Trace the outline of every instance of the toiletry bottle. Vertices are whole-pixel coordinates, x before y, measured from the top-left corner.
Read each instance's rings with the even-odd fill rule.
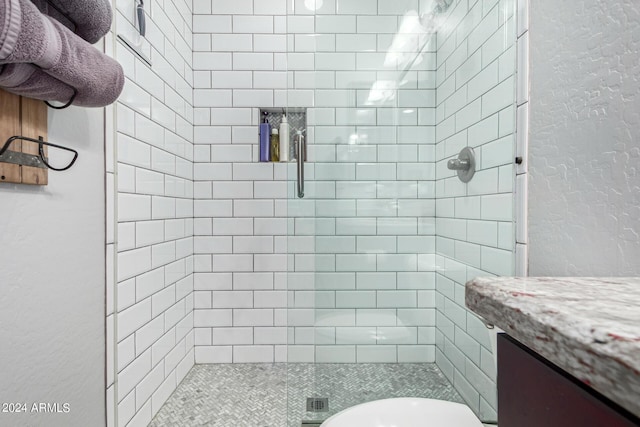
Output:
[[[268,113],[264,111],[263,115],[264,115],[263,121],[260,125],[259,132],[259,150],[260,162],[270,162],[270,139],[271,127],[267,120]]]
[[[278,129],[273,128],[271,132],[270,149],[270,160],[273,162],[280,162],[280,143],[279,138]]]
[[[290,129],[286,114],[283,113],[282,120],[280,126],[279,132],[280,138],[280,161],[286,162],[290,160],[289,158],[290,146]]]

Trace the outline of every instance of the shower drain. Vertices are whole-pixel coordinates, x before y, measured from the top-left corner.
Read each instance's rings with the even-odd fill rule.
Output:
[[[328,412],[329,408],[328,402],[328,398],[307,398],[306,405],[306,412]]]

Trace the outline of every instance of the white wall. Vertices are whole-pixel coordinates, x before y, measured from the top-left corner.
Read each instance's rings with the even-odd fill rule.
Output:
[[[195,162],[195,294],[196,362],[239,362],[292,362],[431,362],[435,360],[434,185],[435,56],[432,43],[421,55],[418,34],[401,34],[396,41],[397,56],[388,53],[406,13],[430,12],[431,3],[411,0],[401,2],[349,0],[327,1],[315,12],[305,7],[305,2],[250,0],[232,2],[203,0],[194,2]],[[307,195],[303,200],[294,199],[292,170],[281,164],[258,163],[258,107],[288,107],[309,107],[309,161],[306,167]],[[388,99],[370,98],[372,86],[379,80],[396,84]],[[411,68],[399,58],[417,59]]]
[[[63,111],[49,110],[49,141],[72,147],[80,153],[75,166],[66,172],[49,172],[49,183],[46,187],[0,184],[0,233],[2,244],[0,292],[0,402],[25,402],[30,410],[33,402],[70,404],[70,412],[66,414],[8,414],[0,412],[0,425],[101,426],[105,425],[105,334],[104,330],[105,284],[104,249],[105,199],[103,110],[71,108]]]
[[[560,2],[550,0],[531,2],[531,74],[529,186],[530,275],[575,275],[579,276],[636,275],[640,272],[640,184],[637,173],[640,168],[640,66],[638,62],[640,20],[640,5],[634,0],[607,1],[587,0]]]
[[[108,395],[110,424],[120,426],[146,426],[194,364],[193,337],[193,122],[191,1],[164,1],[145,2],[147,13],[147,36],[141,47],[152,61],[151,68],[120,43],[115,42],[115,54],[125,71],[126,81],[123,93],[114,109],[115,142],[111,148],[109,168],[115,202],[110,211],[114,213],[108,238],[110,244],[107,260],[112,275],[109,290],[110,302],[107,323],[109,334]],[[135,41],[134,0],[117,1],[116,32]]]
[[[484,420],[495,420],[497,402],[494,364],[488,330],[476,316],[464,307],[464,283],[476,276],[513,275],[515,238],[513,221],[514,183],[516,65],[515,26],[515,0],[483,0],[455,1],[438,36],[437,108],[436,113],[436,243],[438,272],[436,277],[437,335],[436,363],[470,406]],[[458,156],[459,151],[465,146],[474,147],[477,163],[477,172],[468,184],[461,183],[454,171],[447,170],[447,161]]]

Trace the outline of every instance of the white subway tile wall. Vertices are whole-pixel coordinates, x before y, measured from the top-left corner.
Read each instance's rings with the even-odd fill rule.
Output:
[[[258,0],[233,3],[203,0],[194,11],[194,157],[195,339],[197,363],[290,362],[362,363],[435,362],[435,197],[436,37],[416,28],[418,14],[431,11],[432,4],[415,0],[392,5],[387,1],[325,1],[316,12],[307,8],[304,1]],[[258,163],[259,108],[288,107],[307,107],[309,158],[306,168],[306,198],[295,199],[295,165]],[[139,201],[143,212],[148,201]],[[136,208],[128,215],[141,215]]]
[[[109,210],[116,213],[106,226],[113,230],[107,238],[107,338],[108,426],[146,426],[193,365],[195,360],[193,321],[194,294],[193,217],[193,124],[195,119],[193,114],[192,25],[193,14],[191,0],[146,2],[147,36],[141,48],[154,64],[150,67],[111,36],[108,47],[123,66],[126,78],[125,90],[118,103],[107,109],[107,174]],[[135,2],[131,0],[113,2],[117,32],[135,41]],[[225,206],[210,207],[224,212]],[[230,149],[226,156],[237,155]]]
[[[516,84],[516,5],[514,0],[454,1],[437,39],[436,143],[435,147],[436,165],[436,263],[438,267],[436,278],[436,360],[438,365],[474,411],[485,421],[495,421],[497,400],[495,373],[488,330],[478,318],[464,307],[464,283],[477,276],[513,275],[515,244],[514,213]],[[460,182],[454,172],[447,169],[447,161],[457,157],[460,148],[473,147],[477,157],[477,173],[467,186]]]

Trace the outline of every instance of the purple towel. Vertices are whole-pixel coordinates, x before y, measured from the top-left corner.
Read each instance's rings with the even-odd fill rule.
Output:
[[[63,25],[50,17],[42,15],[35,5],[28,0],[0,0],[0,64],[21,63],[31,63],[39,67],[48,75],[76,89],[80,98],[85,106],[103,106],[113,103],[121,93],[124,83],[124,73],[119,63],[96,49],[87,42],[79,38]],[[79,101],[73,103],[80,106]]]
[[[60,54],[59,41],[55,28],[49,20],[45,19],[35,6],[30,1],[22,0],[0,0],[0,26],[0,63],[17,63],[22,62],[33,63],[45,68],[50,68],[58,62]]]
[[[31,64],[20,63],[18,64],[7,64],[0,67],[0,87],[5,90],[14,94],[44,101],[55,101],[65,104],[69,102],[74,94],[74,89],[70,86],[53,77]],[[87,91],[79,91],[76,95],[73,101],[73,105],[84,107],[101,107],[105,105],[103,101],[96,103]]]
[[[80,37],[92,44],[94,44],[107,34],[110,29],[112,21],[112,10],[109,0],[31,0],[41,12],[52,17],[73,31]]]
[[[18,64],[7,64],[0,67],[0,87],[14,94],[31,98],[47,101],[58,101],[66,104],[73,96],[73,88],[50,76],[31,64],[20,63]]]
[[[35,4],[42,14],[49,16],[53,18],[67,27],[74,31],[77,29],[77,26],[74,22],[70,21],[70,18],[64,15],[54,7],[53,8],[47,0],[31,0],[31,2]]]

